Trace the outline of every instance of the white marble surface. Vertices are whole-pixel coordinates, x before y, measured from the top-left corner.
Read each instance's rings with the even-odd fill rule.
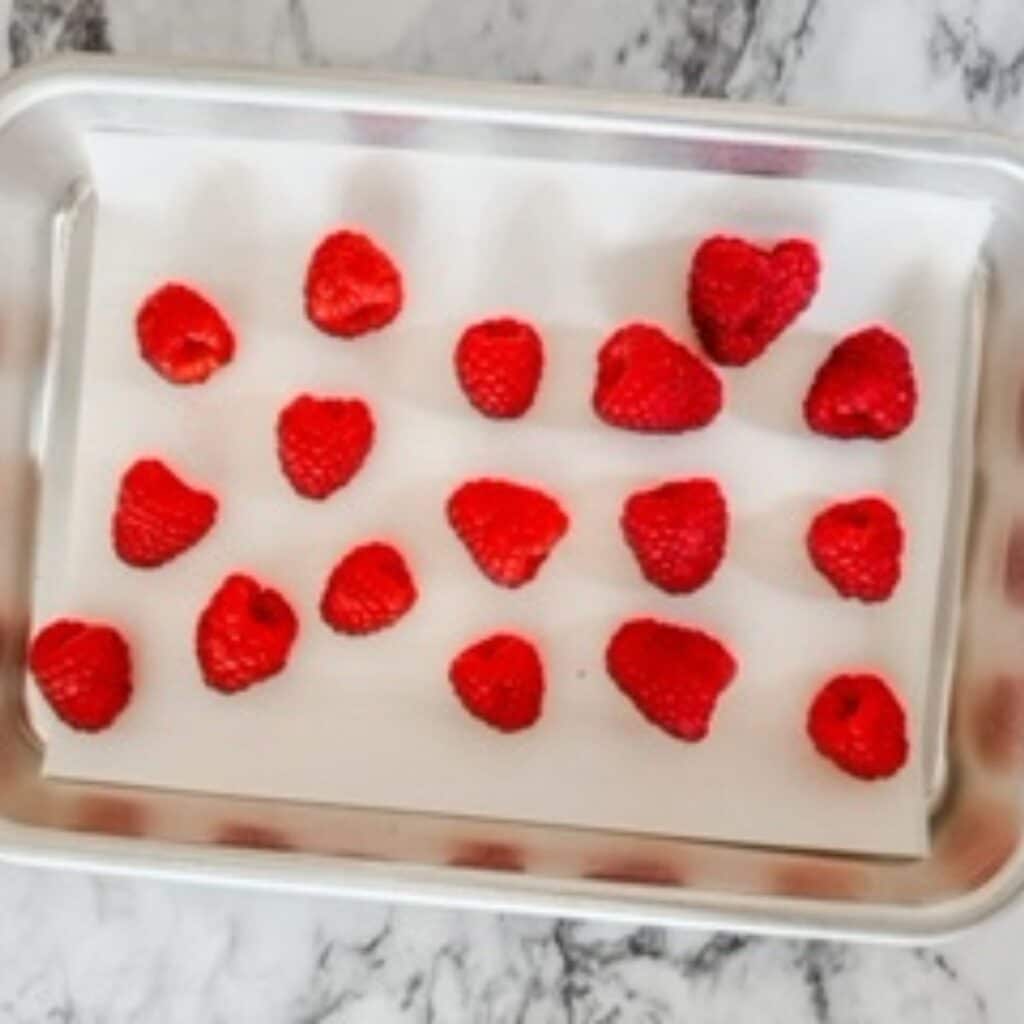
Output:
[[[774,1024],[1018,1024],[1024,1020],[1024,974],[1019,968],[1024,906],[941,948],[917,950],[743,937],[403,908],[0,867],[0,1022],[247,1022],[506,1022]],[[420,71],[806,104],[819,108],[936,116],[1024,130],[1024,7],[1019,0],[0,0],[0,23],[10,23],[0,61],[24,62],[55,49],[103,49],[146,55],[198,55],[253,63],[338,65],[348,63]]]

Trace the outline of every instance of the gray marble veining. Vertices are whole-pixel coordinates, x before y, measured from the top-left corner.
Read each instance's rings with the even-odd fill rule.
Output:
[[[0,880],[0,1021],[406,1022],[435,1021],[668,1024],[675,1021],[828,1024],[979,1024],[990,1019],[988,998],[962,970],[953,951],[892,949],[559,921],[278,896],[7,869]]]
[[[1010,129],[1020,124],[1024,86],[1024,23],[1017,0],[762,0],[460,0],[185,0],[172,5],[158,0],[3,0],[9,9],[8,58],[17,65],[57,49],[94,49],[148,55],[186,55],[282,65],[371,65],[414,71],[807,104],[823,108],[935,116],[982,121]]]
[[[715,1024],[1017,1024],[1024,1019],[1024,983],[1018,965],[1024,910],[1018,910],[938,949],[900,949],[407,908],[61,873],[0,866],[0,1022],[304,1022],[488,1022],[642,1024],[682,1021]],[[0,0],[8,44],[0,59],[17,66],[56,50],[95,50],[290,65],[367,65],[414,71],[813,105],[825,109],[937,116],[1016,129],[1024,126],[1024,13],[1019,0],[533,0],[56,0]]]

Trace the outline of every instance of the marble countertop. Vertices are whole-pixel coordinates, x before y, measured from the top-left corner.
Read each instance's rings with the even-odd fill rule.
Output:
[[[942,947],[913,949],[618,926],[358,903],[1,866],[0,871],[0,1022],[216,1022],[338,1024],[345,1022],[503,1022],[775,1024],[1017,1024],[1024,1019],[1024,984],[1018,949],[1024,937],[1024,905]],[[1024,129],[1024,11],[1016,0],[527,0],[0,0],[0,23],[9,26],[0,62],[22,64],[55,50],[82,49],[155,56],[187,55],[271,65],[361,65],[414,71],[799,104],[834,110],[922,115]]]

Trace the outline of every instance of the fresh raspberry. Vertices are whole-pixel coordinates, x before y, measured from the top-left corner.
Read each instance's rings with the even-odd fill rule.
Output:
[[[666,483],[650,490],[634,493],[624,504],[620,522],[626,540],[636,557],[644,576],[656,586],[671,594],[688,593],[702,586],[714,575],[724,555],[728,522],[727,506],[721,490],[714,480],[697,478]]]
[[[403,557],[393,546],[384,543],[374,542],[356,547],[342,558],[331,573],[321,599],[320,608],[324,621],[337,631],[350,634],[372,633],[395,623],[411,609],[418,597],[415,583]]]
[[[373,444],[375,432],[374,422],[369,407],[360,399],[320,398],[305,394],[295,399],[281,411],[277,422],[278,454],[282,469],[296,491],[305,497],[322,500],[349,482],[360,469]]]
[[[895,774],[905,762],[909,753],[904,710],[885,681],[875,674],[840,674],[833,678],[818,692],[810,706],[807,719],[807,730],[817,750],[847,773],[862,779],[884,778]]]
[[[507,481],[494,479],[479,479],[462,484],[449,498],[447,512],[450,524],[483,573],[499,585],[512,588],[520,586],[533,579],[552,550],[569,528],[569,519],[558,503],[540,490]]]
[[[699,338],[710,357],[720,364],[744,365],[756,358],[782,333],[809,304],[816,293],[820,270],[820,260],[814,244],[801,239],[786,240],[769,249],[759,248],[740,238],[715,236],[704,241],[695,252],[689,280],[689,305],[692,320]]]
[[[917,403],[917,390],[912,364],[907,347],[901,339],[881,327],[872,327],[850,335],[838,343],[818,371],[804,403],[805,418],[811,429],[819,433],[843,439],[858,438],[886,439],[899,434],[912,423]]]
[[[152,293],[142,304],[136,316],[136,330],[141,355],[155,370],[172,383],[190,384],[204,382],[217,370],[232,360],[235,348],[235,337],[229,324],[212,303],[192,289],[180,283],[168,283]]]
[[[856,598],[864,602],[884,601],[892,594],[900,579],[904,535],[898,513],[889,503],[879,498],[868,497],[831,505],[813,519],[807,535],[807,548],[813,563],[843,597]]]
[[[511,318],[484,320],[468,327],[461,336],[455,352],[455,363],[459,381],[469,401],[484,415],[495,418],[515,418],[523,415],[532,405],[539,385],[544,363],[543,345],[537,331],[527,323]]]
[[[42,693],[56,714],[68,725],[81,731],[98,731],[109,727],[128,704],[133,690],[130,652],[128,646],[118,631],[109,625],[62,619],[48,625],[37,634],[30,647],[28,663]]]
[[[212,527],[217,516],[218,502],[212,494],[189,486],[162,462],[155,459],[143,459],[135,462],[122,476],[112,523],[112,534],[115,551],[124,562],[137,567],[155,567],[167,562],[196,544]]]
[[[264,587],[250,576],[236,573],[227,577],[211,598],[198,619],[195,642],[197,655],[206,684],[225,693],[238,692],[281,671],[285,666],[298,630],[296,615],[284,597],[274,589]]]
[[[468,712],[500,731],[515,732],[531,726],[541,714],[545,684],[543,667],[536,649],[530,642],[516,635],[498,633],[464,649],[451,663],[449,677],[457,695]]]
[[[713,420],[722,407],[722,385],[714,371],[683,345],[674,341],[661,329],[653,325],[635,323],[619,328],[601,347],[598,357],[598,372],[593,398],[594,409],[600,418],[611,425],[631,430],[654,432],[679,432],[704,426]]]
[[[647,618],[628,621],[617,630],[606,649],[606,669],[622,691],[648,720],[670,734],[684,740],[695,742],[705,738],[719,696],[732,680],[737,669],[736,660],[716,638],[698,630]]]
[[[305,284],[306,313],[314,325],[327,334],[349,338],[382,328],[395,319],[402,307],[403,293],[401,274],[389,256],[364,234],[349,230],[340,230],[325,237],[315,249],[308,267]]]

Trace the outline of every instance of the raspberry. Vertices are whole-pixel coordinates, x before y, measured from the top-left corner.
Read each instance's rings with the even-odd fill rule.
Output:
[[[483,573],[499,585],[512,588],[520,586],[533,579],[553,549],[569,527],[568,517],[556,501],[540,490],[504,480],[479,479],[462,484],[449,498],[447,509],[449,522]]]
[[[769,249],[762,249],[740,238],[714,236],[704,241],[695,252],[689,280],[689,305],[692,320],[699,338],[710,357],[721,364],[745,365],[762,353],[810,303],[816,293],[820,269],[820,260],[814,244],[800,239],[786,240]]]
[[[478,642],[463,650],[451,663],[449,676],[456,693],[466,710],[489,725],[503,732],[519,731],[532,725],[541,714],[545,684],[542,664],[534,645],[517,635],[498,633]]]
[[[714,480],[698,478],[666,483],[656,488],[631,495],[624,505],[620,521],[624,535],[646,578],[657,587],[674,594],[691,592],[706,583],[716,571],[724,555],[728,522],[727,506],[723,494]]]
[[[130,652],[128,646],[118,631],[109,625],[65,619],[59,619],[48,625],[37,634],[30,647],[28,664],[44,697],[58,716],[71,727],[83,731],[99,731],[109,727],[128,704],[133,690]]]
[[[908,753],[905,712],[885,681],[875,674],[840,674],[830,680],[815,697],[810,707],[807,720],[807,730],[817,750],[848,774],[867,780],[887,777],[896,773],[905,763]]]
[[[349,338],[382,328],[394,320],[403,305],[403,290],[400,272],[389,256],[364,234],[349,230],[340,230],[325,237],[314,251],[307,272],[305,284],[306,313],[314,325],[327,334]]]
[[[277,422],[278,452],[281,468],[298,494],[321,501],[349,482],[360,469],[373,444],[375,428],[371,413],[367,405],[359,399],[320,398],[305,394],[298,397],[282,410]]]
[[[676,342],[659,327],[635,322],[619,329],[603,344],[598,355],[598,372],[593,398],[593,406],[598,416],[611,425],[631,430],[654,432],[679,432],[704,426],[713,420],[722,407],[722,386],[715,372],[684,346]]]
[[[204,382],[217,370],[232,360],[235,348],[235,339],[232,329],[214,305],[191,288],[179,283],[169,283],[152,293],[142,304],[136,316],[137,337],[141,355],[155,370],[172,383],[190,384]]]
[[[124,562],[137,567],[155,567],[167,562],[196,544],[212,527],[217,516],[218,502],[211,494],[191,487],[185,483],[162,462],[155,459],[143,459],[135,462],[122,476],[112,523],[112,534],[115,551]]]
[[[843,597],[869,602],[885,601],[892,593],[900,580],[904,536],[898,513],[890,504],[880,498],[868,497],[831,505],[813,519],[807,535],[807,548],[813,563]]]
[[[818,371],[804,403],[805,418],[811,430],[841,439],[861,438],[884,439],[898,435],[912,423],[917,403],[917,389],[908,349],[901,339],[881,327],[872,327],[850,335],[838,343]]]
[[[617,630],[606,649],[606,668],[620,689],[649,721],[675,737],[692,742],[705,738],[719,696],[732,680],[737,670],[736,660],[718,640],[698,630],[648,618],[628,621]]]
[[[510,317],[477,322],[464,331],[456,348],[455,363],[460,384],[470,402],[484,415],[494,418],[515,418],[523,415],[532,405],[539,385],[544,363],[543,345],[537,331],[528,324]]]
[[[385,543],[373,542],[356,547],[342,558],[331,573],[321,599],[320,608],[324,621],[337,631],[350,634],[372,633],[395,623],[410,610],[417,598],[415,583],[401,554],[393,547]]]
[[[275,590],[264,587],[250,576],[236,573],[227,577],[211,598],[198,619],[195,642],[197,655],[206,684],[225,693],[237,692],[278,673],[284,668],[298,631],[297,617],[285,598]]]

